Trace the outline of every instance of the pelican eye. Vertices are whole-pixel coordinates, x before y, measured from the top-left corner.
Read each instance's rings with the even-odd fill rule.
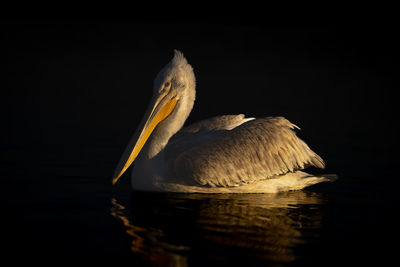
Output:
[[[172,84],[171,81],[166,81],[166,82],[162,84],[158,92],[161,93],[169,92],[170,89]]]
[[[168,89],[167,90],[171,87],[171,83],[172,82],[168,81],[164,83],[164,89]]]

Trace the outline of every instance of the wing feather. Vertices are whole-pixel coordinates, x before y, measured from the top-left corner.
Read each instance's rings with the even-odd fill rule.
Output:
[[[304,141],[297,137],[293,129],[298,127],[282,117],[268,117],[250,121],[230,130],[222,131],[217,135],[187,149],[175,157],[172,163],[173,175],[187,181],[194,181],[202,185],[230,187],[265,179],[302,169],[310,165],[321,168],[325,167],[324,162],[321,157],[311,150]]]
[[[226,115],[218,116],[203,120],[192,124],[183,128],[172,137],[169,141],[167,146],[165,150],[167,159],[174,159],[178,157],[181,153],[195,146],[197,146],[207,141],[216,137],[224,132],[229,131],[248,121],[254,120],[254,118],[247,118],[242,114],[237,115]]]

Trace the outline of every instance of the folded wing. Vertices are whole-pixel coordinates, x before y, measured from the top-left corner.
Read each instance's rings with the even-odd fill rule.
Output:
[[[258,181],[302,169],[310,165],[321,168],[325,166],[323,159],[310,149],[304,141],[297,137],[292,128],[299,128],[282,117],[269,117],[260,119],[251,120],[230,129],[216,130],[209,126],[202,131],[194,130],[185,134],[187,140],[198,140],[180,147],[182,149],[169,149],[175,153],[169,153],[170,174],[189,183],[194,182],[203,185],[229,187]],[[184,141],[185,137],[180,136],[179,140]],[[190,134],[194,137],[197,133],[197,138],[190,138]]]

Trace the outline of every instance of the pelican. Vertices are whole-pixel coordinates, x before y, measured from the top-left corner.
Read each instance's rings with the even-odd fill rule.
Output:
[[[291,190],[297,190],[316,183],[331,180],[330,176],[314,176],[301,171],[308,166],[324,168],[325,164],[322,158],[309,148],[305,142],[296,136],[294,129],[299,127],[282,117],[247,118],[243,115],[225,115],[203,120],[186,127],[182,128],[194,105],[196,91],[195,75],[192,67],[187,61],[182,52],[175,50],[173,59],[159,72],[154,81],[153,94],[150,104],[139,126],[125,150],[115,171],[112,182],[114,184],[134,161],[131,182],[134,190],[197,193],[273,193]]]

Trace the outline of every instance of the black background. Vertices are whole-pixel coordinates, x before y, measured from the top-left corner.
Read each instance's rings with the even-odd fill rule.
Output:
[[[124,146],[137,126],[150,98],[153,80],[158,71],[173,57],[173,49],[180,49],[194,68],[197,80],[197,100],[187,123],[216,115],[245,113],[249,117],[284,116],[303,129],[298,134],[327,161],[328,171],[353,176],[390,175],[396,167],[397,143],[396,120],[398,55],[397,27],[393,20],[371,19],[328,22],[326,23],[300,24],[272,24],[257,20],[244,23],[236,20],[182,21],[141,20],[137,21],[8,21],[2,24],[5,30],[2,50],[5,56],[1,69],[4,80],[1,102],[2,128],[0,144],[5,152],[30,147],[27,157],[10,153],[2,158],[4,164],[33,165],[56,157],[61,160],[86,160],[94,154],[79,152],[80,148],[95,147],[100,148],[96,155],[105,153],[101,148],[114,148],[103,155],[117,162]],[[66,148],[76,148],[73,152],[64,152]],[[111,166],[104,171],[113,173]]]
[[[35,21],[6,21],[2,23],[0,72],[2,76],[0,105],[1,117],[0,159],[4,222],[11,224],[6,230],[12,235],[7,247],[41,259],[43,253],[73,255],[113,255],[117,253],[129,255],[129,239],[108,213],[115,190],[111,185],[111,177],[125,146],[139,123],[151,96],[153,80],[158,72],[173,57],[173,49],[180,49],[194,68],[197,81],[197,99],[187,124],[216,115],[243,113],[250,117],[283,116],[302,128],[297,134],[328,162],[326,172],[339,174],[340,180],[327,190],[337,191],[327,208],[327,224],[334,237],[339,236],[337,242],[325,241],[332,247],[320,257],[336,252],[349,255],[358,247],[370,248],[356,255],[372,254],[386,236],[393,237],[396,191],[398,138],[397,127],[399,41],[396,19],[390,16],[380,17],[367,15],[363,17],[351,17],[308,23],[272,23],[258,19],[253,20],[230,18],[203,20],[191,19],[179,20]],[[129,188],[129,174],[115,188]],[[373,246],[369,246],[375,236],[382,239]],[[342,196],[354,200],[340,203]],[[386,255],[385,247],[380,255]]]

